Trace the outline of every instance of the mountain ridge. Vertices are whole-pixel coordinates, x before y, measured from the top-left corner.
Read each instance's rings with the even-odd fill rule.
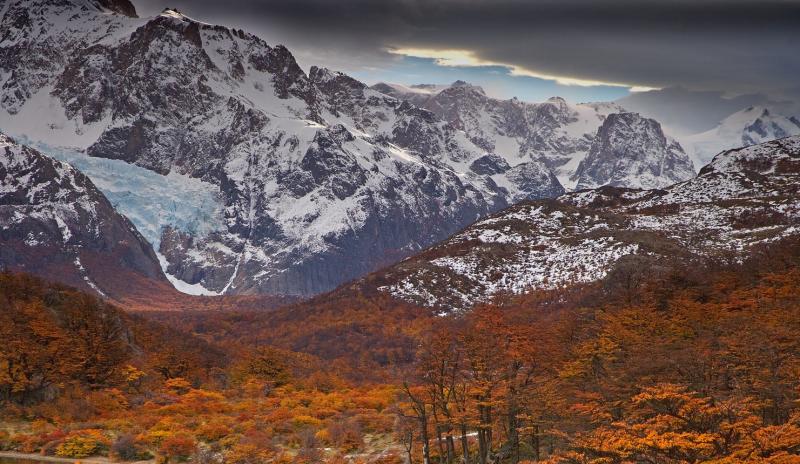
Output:
[[[640,124],[642,131],[628,130],[631,134],[650,147],[650,156],[655,158],[645,170],[640,163],[636,170],[637,156],[623,149],[605,158],[604,169],[615,171],[609,175],[592,176],[597,169],[589,169],[586,160],[598,139],[602,139],[605,119],[612,114],[627,114],[627,110],[614,103],[585,103],[573,105],[560,97],[552,97],[541,103],[527,103],[517,99],[501,100],[490,97],[478,86],[460,80],[448,86],[429,86],[409,87],[382,83],[376,84],[372,88],[408,101],[427,109],[466,132],[475,144],[502,157],[511,167],[532,160],[541,160],[558,178],[561,184],[571,189],[607,184],[613,182],[629,187],[659,187],[691,177],[691,170],[682,169],[691,163],[675,141],[665,142],[660,127],[655,131],[647,129],[648,124]],[[657,167],[663,159],[668,159],[676,168],[674,173],[663,171]]]

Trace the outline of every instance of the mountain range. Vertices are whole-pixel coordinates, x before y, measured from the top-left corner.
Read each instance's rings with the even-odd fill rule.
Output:
[[[677,142],[665,136],[658,122],[627,111],[615,103],[594,103],[573,105],[556,96],[542,103],[528,103],[516,99],[500,100],[487,96],[482,88],[459,81],[449,86],[417,86],[407,87],[380,83],[372,88],[411,102],[430,111],[466,133],[475,144],[499,156],[510,168],[517,169],[533,161],[541,161],[556,175],[563,186],[578,189],[610,184],[649,188],[664,186],[693,176],[692,163]]]
[[[412,256],[386,271],[393,276],[384,291],[427,304],[460,306],[502,290],[521,291],[546,281],[548,286],[600,278],[621,257],[644,251],[667,255],[687,243],[655,240],[687,217],[640,212],[682,210],[706,192],[706,202],[730,215],[742,213],[727,204],[748,192],[761,194],[773,187],[771,175],[793,169],[794,138],[753,150],[790,161],[769,161],[775,172],[757,167],[719,174],[726,158],[721,154],[695,178],[695,169],[713,152],[796,134],[797,121],[755,108],[744,119],[733,115],[711,131],[688,138],[674,138],[657,121],[612,103],[571,104],[556,96],[540,104],[492,98],[479,87],[460,81],[444,86],[367,85],[340,72],[314,67],[304,72],[286,47],[270,45],[246,31],[203,23],[170,8],[153,18],[140,18],[127,0],[12,0],[0,8],[0,128],[5,156],[2,160],[3,265],[20,267],[113,296],[124,295],[125,274],[171,285],[181,291],[201,295],[284,295],[306,297],[321,293]],[[488,231],[506,215],[524,215],[523,234],[511,238]],[[484,232],[498,238],[507,256],[495,267],[493,253],[478,245]],[[796,205],[788,202],[779,211],[786,216],[771,227],[792,230]],[[758,218],[770,200],[756,195],[750,205]],[[440,270],[462,283],[441,288]],[[524,259],[511,245],[523,243]],[[598,202],[620,203],[613,206],[589,207]]]

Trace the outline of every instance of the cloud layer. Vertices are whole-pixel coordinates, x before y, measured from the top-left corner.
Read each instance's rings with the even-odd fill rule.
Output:
[[[355,70],[390,66],[401,54],[434,58],[444,65],[499,65],[508,68],[513,74],[549,78],[568,85],[607,84],[659,88],[679,85],[694,89],[712,89],[735,93],[760,92],[781,95],[796,91],[800,68],[800,2],[792,0],[546,0],[354,0],[350,1],[304,0],[183,0],[169,3],[199,18],[248,28],[272,42],[286,43],[305,65],[320,64],[338,69]],[[165,5],[163,0],[142,0],[139,9],[149,13]]]

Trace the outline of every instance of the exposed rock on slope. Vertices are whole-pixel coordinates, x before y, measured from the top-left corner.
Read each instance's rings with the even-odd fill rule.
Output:
[[[109,202],[87,177],[70,166],[50,158],[34,150],[16,143],[13,139],[0,133],[0,267],[34,273],[107,296],[116,297],[134,289],[129,286],[150,283],[167,283],[153,250],[127,219],[117,213]]]
[[[445,242],[384,271],[369,282],[381,282],[381,289],[401,299],[447,311],[467,308],[501,292],[521,293],[533,289],[552,289],[571,284],[598,281],[614,269],[626,266],[621,272],[645,272],[655,264],[669,259],[741,259],[753,246],[800,233],[800,137],[792,137],[721,153],[694,178],[661,190],[639,190],[608,187],[567,194],[555,200],[520,204],[473,225]]]

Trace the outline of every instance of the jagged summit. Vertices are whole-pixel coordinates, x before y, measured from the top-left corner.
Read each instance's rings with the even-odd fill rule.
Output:
[[[472,84],[462,80],[456,80],[447,88],[440,90],[442,91],[446,91],[449,89],[465,89],[473,91],[478,92],[485,95],[484,89],[480,86]]]
[[[181,11],[176,8],[170,8],[168,7],[163,10],[157,17],[172,19],[181,22],[195,24],[203,26],[212,27],[227,30],[228,28],[224,26],[216,26],[196,19],[186,15]]]
[[[395,97],[407,100],[428,110],[466,132],[472,142],[499,157],[510,167],[533,162],[543,163],[558,179],[561,185],[568,188],[579,188],[607,184],[652,188],[663,186],[692,176],[693,172],[685,172],[684,165],[692,163],[686,159],[675,163],[678,169],[674,174],[668,166],[632,167],[635,162],[622,160],[615,163],[608,163],[604,169],[617,170],[601,175],[584,162],[598,136],[603,134],[600,130],[607,115],[624,113],[624,109],[614,103],[592,103],[573,105],[558,95],[540,103],[527,103],[518,99],[502,100],[489,97],[481,90],[462,81],[458,81],[451,86],[432,93],[404,90],[403,86],[380,85],[372,88]],[[637,137],[640,143],[652,135],[656,144],[661,140],[655,130],[650,132],[647,125],[633,125],[627,133],[632,137]],[[685,157],[678,146],[673,157]],[[632,146],[627,158],[637,157]],[[670,158],[658,154],[657,159]],[[605,157],[608,162],[613,156]]]
[[[666,136],[658,122],[652,119],[643,117],[637,113],[613,113],[607,117],[598,131],[587,156],[580,164],[575,174],[578,180],[576,189],[584,189],[607,185],[622,187],[647,188],[662,188],[693,177],[695,171],[692,163],[678,142]]]
[[[187,20],[191,21],[191,19],[182,13],[176,8],[171,8],[167,7],[169,8],[164,8],[160,14],[160,16],[173,18],[183,20]]]

